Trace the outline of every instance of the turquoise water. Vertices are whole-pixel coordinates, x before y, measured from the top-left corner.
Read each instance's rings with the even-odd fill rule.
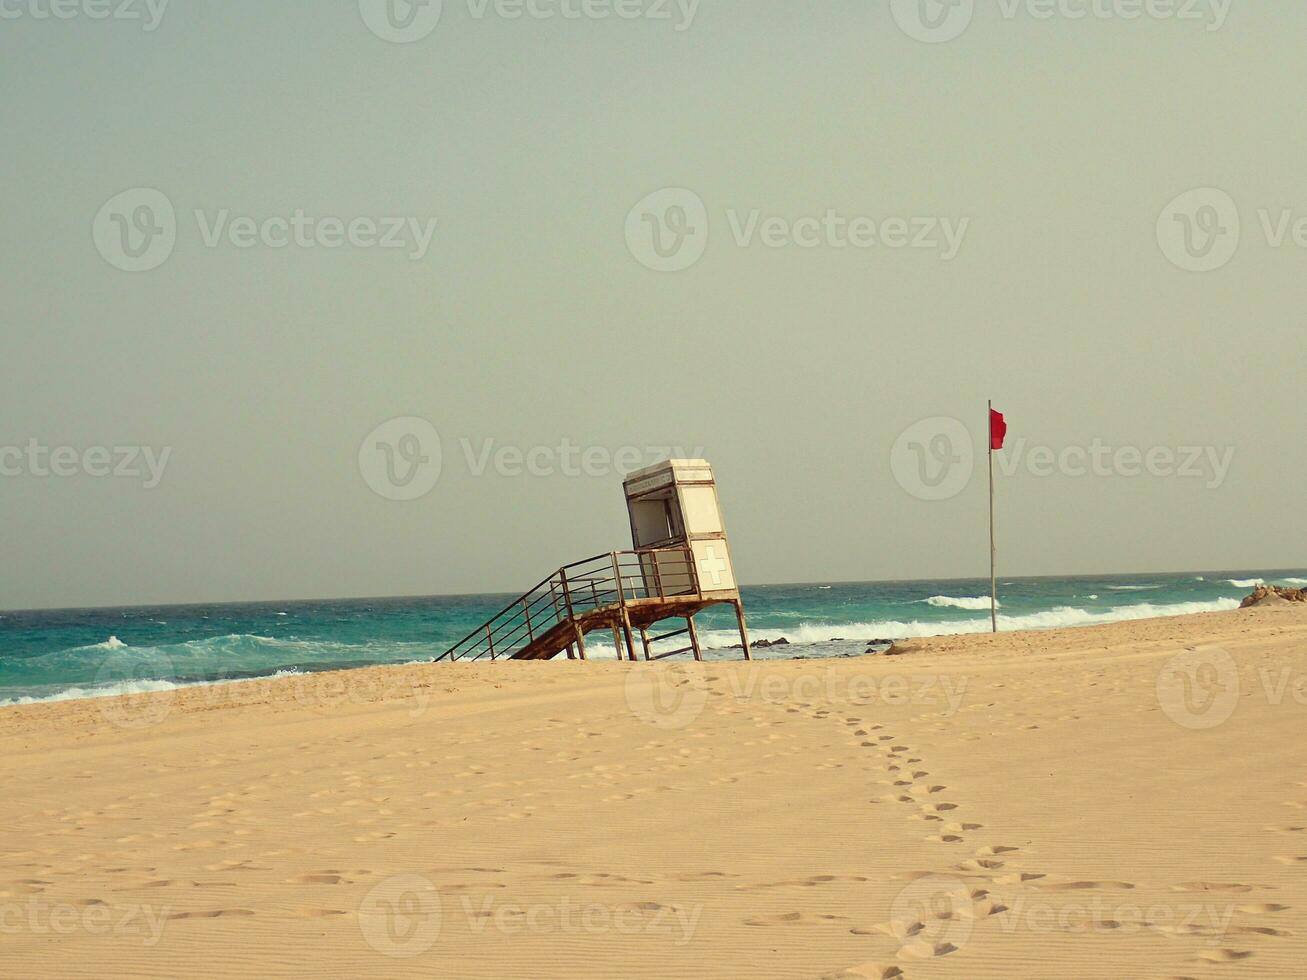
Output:
[[[175,606],[0,613],[0,704],[97,695],[296,672],[433,659],[504,606],[513,595],[470,596]],[[862,652],[869,640],[988,630],[988,580],[939,581],[787,585],[744,588],[743,595],[752,639],[788,639],[791,645],[759,652],[759,656],[833,656]],[[1232,609],[1258,580],[1295,586],[1307,584],[1307,570],[1000,579],[1000,629],[1035,629],[1085,625],[1126,619]],[[724,607],[703,611],[697,619],[705,643],[718,658],[740,655],[724,648],[739,642],[731,610]],[[598,637],[587,645],[595,656],[613,656],[612,644]]]

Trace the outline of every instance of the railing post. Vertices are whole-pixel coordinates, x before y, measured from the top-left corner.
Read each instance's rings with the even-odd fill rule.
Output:
[[[496,654],[494,648],[493,635],[492,635],[490,623],[487,623],[485,627],[486,635],[490,653],[493,661],[496,659]]]
[[[573,605],[570,594],[570,587],[567,578],[566,569],[560,569],[559,575],[568,621],[574,621],[575,615]]]
[[[528,637],[530,642],[534,642],[534,635],[529,606],[525,596],[522,601],[523,611],[526,625],[528,632]]]
[[[576,644],[580,659],[584,662],[587,658],[584,636],[576,620],[574,608],[570,593],[570,586],[567,579],[566,568],[561,568],[559,574],[568,620],[572,625]]]
[[[625,607],[625,598],[623,585],[618,556],[616,552],[612,552],[611,558],[618,595],[619,602],[619,606]]]
[[[555,620],[556,624],[562,622],[562,617],[559,609],[558,600],[554,579],[551,577],[549,581],[552,605],[555,613]],[[560,569],[560,575],[564,574]]]

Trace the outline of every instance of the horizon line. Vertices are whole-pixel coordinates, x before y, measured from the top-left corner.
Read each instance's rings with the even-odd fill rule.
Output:
[[[454,599],[511,596],[519,593],[506,591],[303,597],[292,598],[178,601],[91,605],[21,607],[0,607],[0,614],[21,613],[46,613],[115,610],[162,609],[205,606],[252,605],[288,605],[330,602],[354,602],[432,599]],[[1030,580],[1093,578],[1113,576],[1128,577],[1195,575],[1206,573],[1253,574],[1265,576],[1280,572],[1294,572],[1307,570],[1306,566],[1256,570],[1252,569],[1215,569],[1205,568],[1135,572],[1093,572],[1053,575],[1008,575],[1000,578]],[[934,582],[938,583],[984,581],[988,576],[964,576],[947,578],[856,579],[850,580],[819,579],[800,581],[741,583],[741,589],[782,587],[808,585],[871,585]]]

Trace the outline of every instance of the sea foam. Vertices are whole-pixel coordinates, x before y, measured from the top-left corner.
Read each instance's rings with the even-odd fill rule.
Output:
[[[970,597],[956,597],[937,595],[921,601],[935,607],[948,607],[966,610],[989,610],[991,603],[990,596]],[[1002,608],[1001,601],[997,607]]]
[[[863,640],[874,638],[902,639],[987,632],[991,629],[990,619],[985,617],[931,623],[916,621],[878,621],[858,623],[805,623],[796,628],[774,629],[750,629],[750,639],[787,639],[792,644],[823,643],[838,639]],[[1142,619],[1232,610],[1239,607],[1238,599],[1220,599],[1212,601],[1163,604],[1142,603],[1094,611],[1072,606],[1064,606],[1040,612],[1018,615],[999,614],[998,624],[1001,631],[1056,629]],[[720,649],[739,643],[738,632],[727,629],[703,631],[705,647]]]

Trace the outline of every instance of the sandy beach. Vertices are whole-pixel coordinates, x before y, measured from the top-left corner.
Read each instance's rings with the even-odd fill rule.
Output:
[[[1210,978],[1300,976],[1307,949],[1307,608],[1297,605],[1066,630],[912,641],[900,656],[756,663],[512,663],[384,668],[11,708],[1,711],[0,972],[15,977],[317,976],[602,977]]]

